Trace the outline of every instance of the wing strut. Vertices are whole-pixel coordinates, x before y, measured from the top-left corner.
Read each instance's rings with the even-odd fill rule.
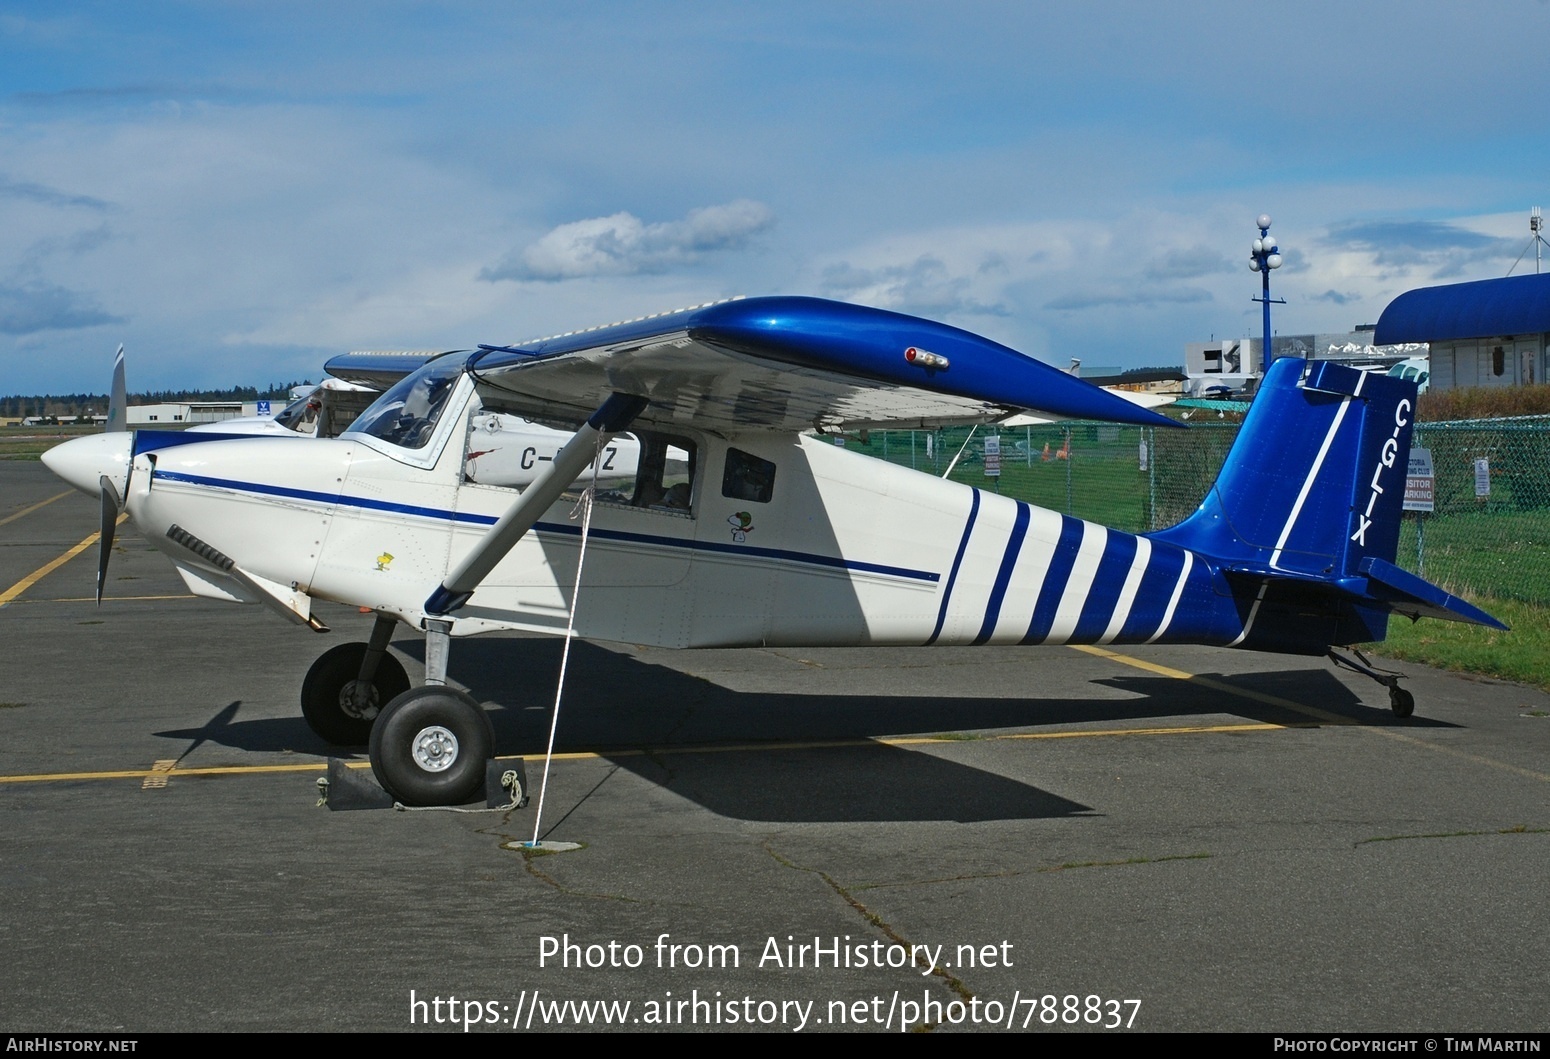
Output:
[[[526,488],[501,518],[463,559],[426,601],[425,608],[429,615],[445,616],[460,608],[482,581],[528,531],[556,499],[578,479],[593,459],[600,436],[604,444],[615,434],[625,429],[647,405],[647,398],[614,392],[559,451],[545,472]]]

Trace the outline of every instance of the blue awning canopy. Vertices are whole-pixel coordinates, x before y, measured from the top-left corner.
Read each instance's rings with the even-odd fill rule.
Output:
[[[1414,342],[1430,342],[1550,332],[1550,274],[1539,274],[1421,288],[1401,294],[1385,309],[1377,322],[1373,342],[1380,345]]]

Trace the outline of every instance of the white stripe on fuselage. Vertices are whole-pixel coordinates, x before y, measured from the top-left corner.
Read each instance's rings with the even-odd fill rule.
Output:
[[[1082,537],[1076,558],[1045,642],[1053,644],[1065,643],[1074,631],[1090,594],[1095,576],[1107,546],[1108,530],[1099,524],[1084,521]]]
[[[1119,635],[1128,619],[1136,596],[1150,560],[1151,552],[1151,543],[1147,538],[1137,537],[1136,553],[1119,596],[1109,624],[1099,639],[1098,644],[1109,644]]]
[[[1027,634],[1038,599],[1052,562],[1063,524],[1062,516],[1050,510],[1030,506],[1030,520],[990,643],[1018,643]]]
[[[975,638],[982,626],[997,573],[1008,544],[1016,510],[1015,501],[981,492],[980,506],[949,602],[949,609],[938,642],[949,643],[967,642]]]
[[[1192,553],[1185,551],[1184,556],[1184,562],[1169,602],[1163,616],[1155,633],[1145,643],[1152,643],[1161,638],[1168,630],[1192,569],[1194,561]]]
[[[1238,636],[1225,646],[1231,647],[1236,646],[1245,640],[1252,628],[1259,609],[1268,588],[1269,582],[1267,581],[1262,583],[1261,587],[1252,605],[1242,630]]]

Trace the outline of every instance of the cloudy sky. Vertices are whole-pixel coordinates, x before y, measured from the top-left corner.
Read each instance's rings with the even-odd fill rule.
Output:
[[[1545,2],[1067,3],[727,2],[269,3],[0,3],[0,394],[104,390],[115,345],[127,344],[132,390],[313,379],[326,356],[354,348],[454,348],[533,337],[737,294],[810,293],[947,320],[1055,363],[1134,366],[1181,362],[1185,342],[1258,333],[1257,278],[1246,268],[1255,215],[1269,211],[1288,263],[1274,277],[1279,332],[1339,330],[1374,321],[1394,295],[1419,285],[1504,275],[1529,244],[1528,208],[1550,203],[1545,77],[1550,8]]]

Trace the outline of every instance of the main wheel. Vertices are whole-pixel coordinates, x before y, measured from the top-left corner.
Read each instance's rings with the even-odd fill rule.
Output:
[[[315,733],[332,745],[357,746],[366,744],[381,707],[410,688],[410,682],[402,665],[394,655],[385,652],[370,683],[364,684],[357,679],[368,646],[364,641],[337,645],[322,655],[308,671],[301,689],[301,707],[304,718]]]
[[[468,695],[443,686],[427,686],[407,691],[384,707],[370,733],[370,758],[375,776],[384,789],[406,805],[459,805],[472,799],[483,786],[486,762],[493,756],[494,731],[484,710]]]
[[[1391,711],[1399,718],[1408,718],[1413,714],[1415,703],[1413,695],[1410,691],[1397,687],[1390,688]]]

